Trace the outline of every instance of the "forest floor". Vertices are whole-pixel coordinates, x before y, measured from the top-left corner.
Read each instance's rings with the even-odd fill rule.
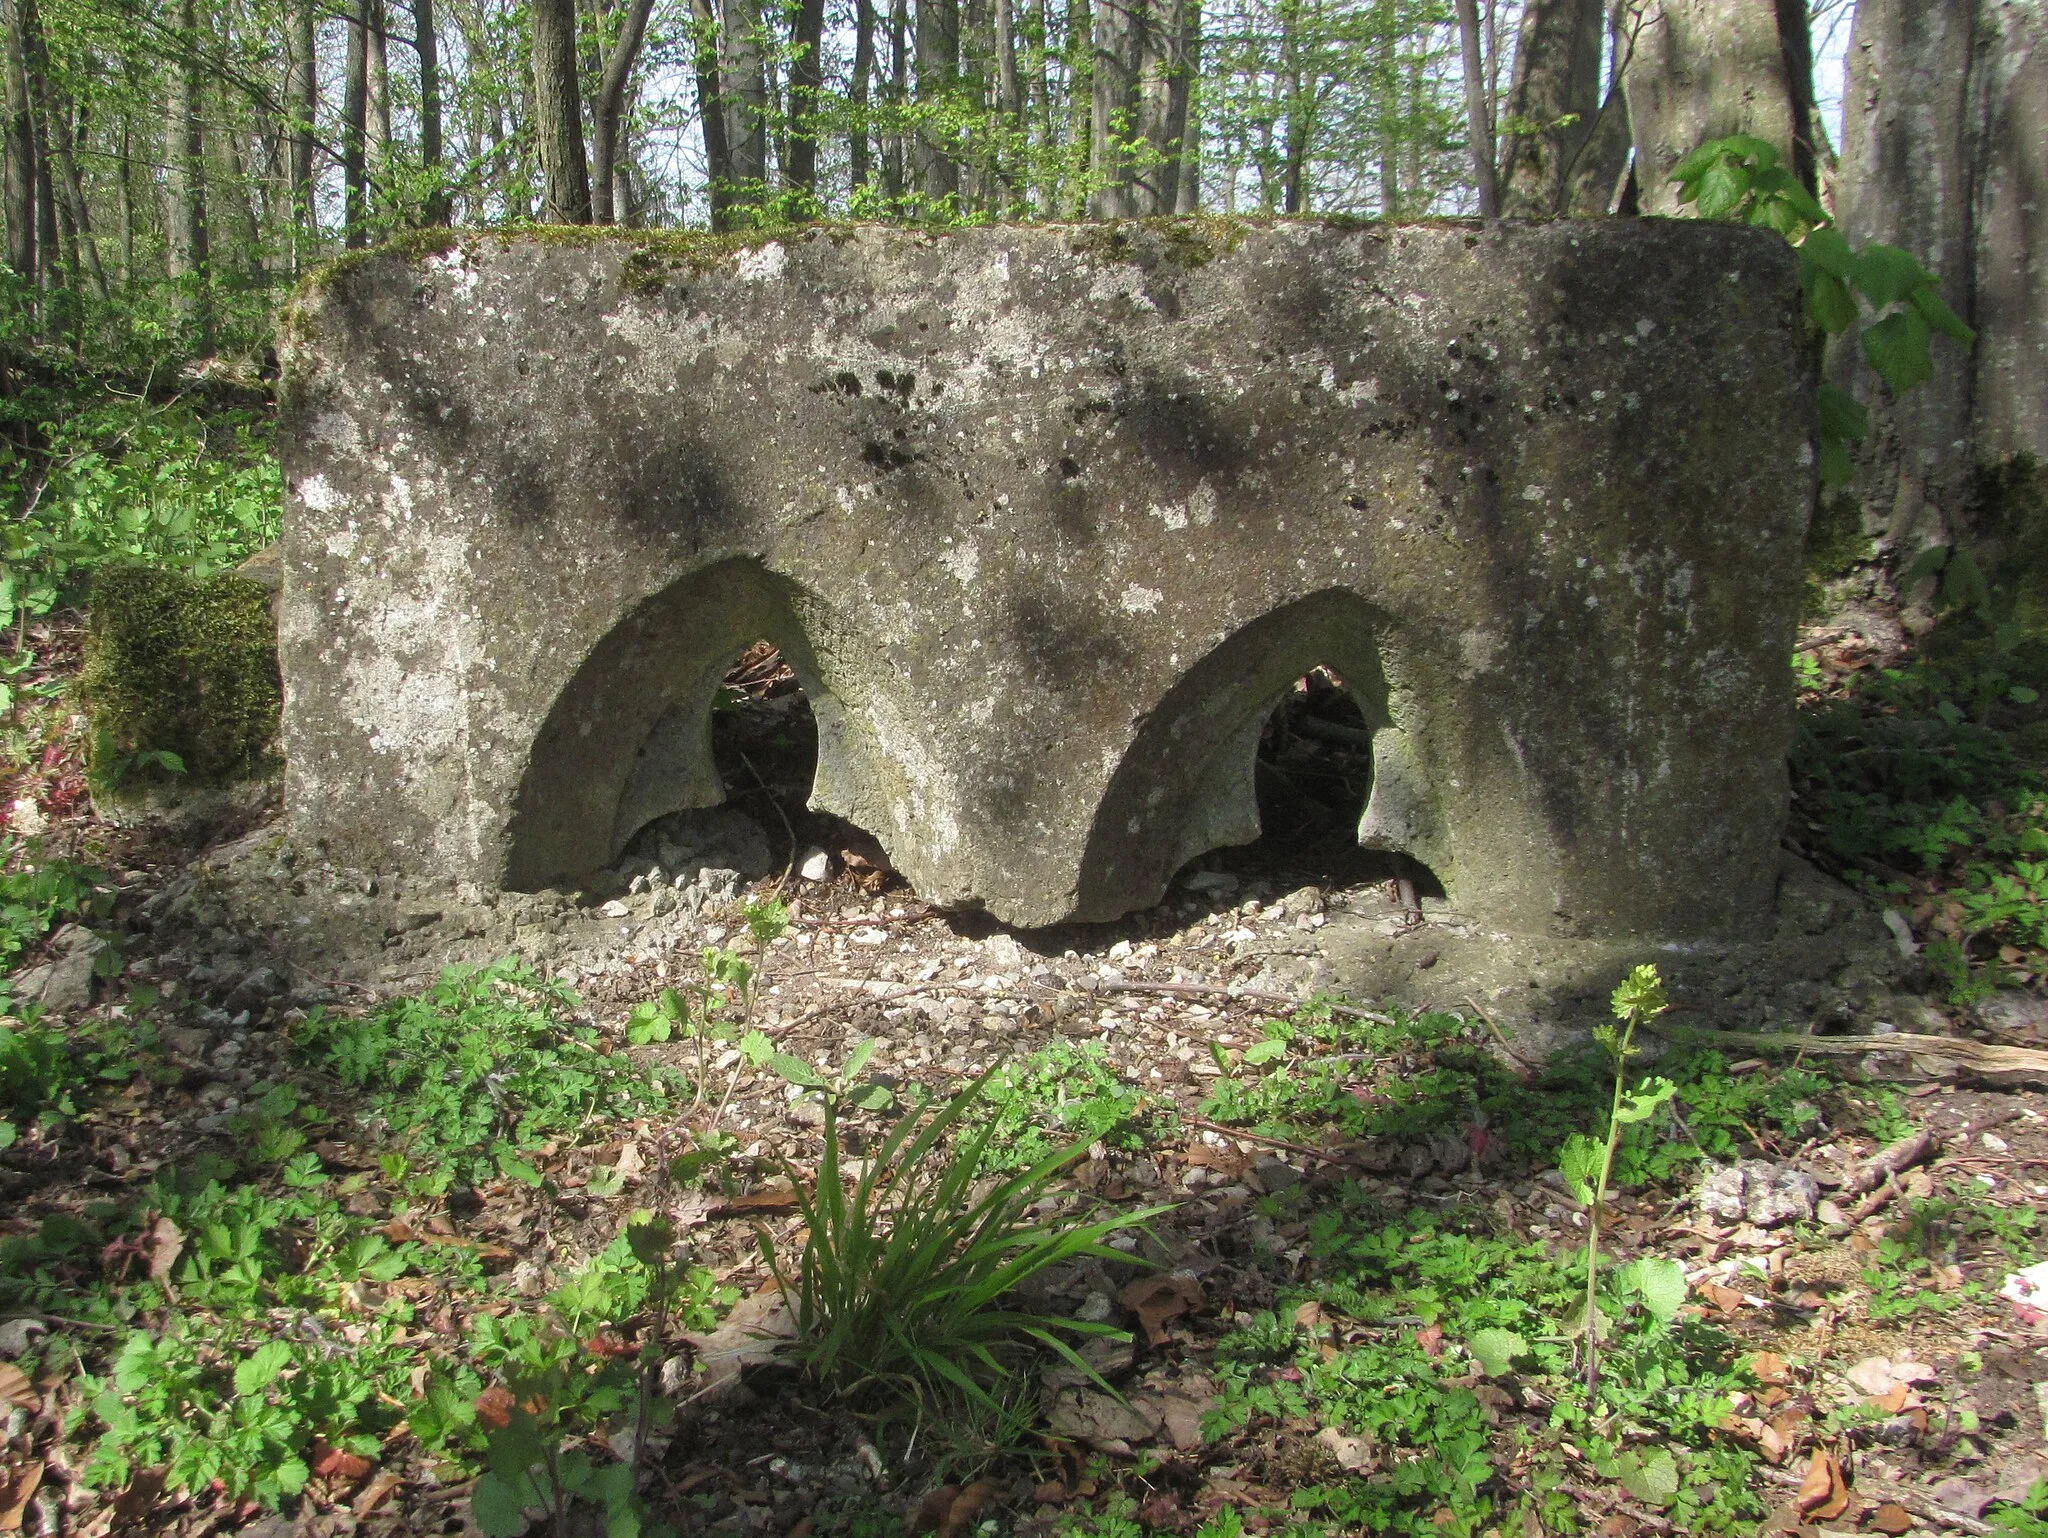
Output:
[[[1855,1052],[1698,1030],[1727,1001],[1687,996],[1683,959],[1659,957],[1675,1004],[1624,1074],[1667,1078],[1676,1093],[1619,1136],[1588,1342],[1587,1208],[1561,1169],[1574,1136],[1606,1133],[1615,1070],[1585,1034],[1619,975],[1543,979],[1571,1007],[1528,1024],[1457,969],[1486,943],[1402,868],[1303,864],[1304,836],[1201,862],[1159,908],[1114,926],[1027,936],[920,904],[869,840],[804,813],[802,722],[757,678],[740,821],[694,826],[735,880],[661,856],[576,892],[494,900],[419,876],[332,871],[284,849],[264,786],[162,816],[103,822],[83,786],[83,722],[51,705],[5,797],[58,859],[6,892],[18,977],[58,991],[0,1028],[0,1363],[0,1534],[502,1532],[519,1523],[483,1500],[506,1421],[537,1415],[564,1495],[532,1530],[877,1538],[920,1532],[1138,1538],[1140,1534],[1869,1532],[2048,1533],[2048,1318],[2019,1275],[2048,1257],[2048,1103],[2028,1053],[2048,1046],[2048,1011],[2028,930],[1942,926],[1976,891],[1958,865],[1892,880],[1881,903],[1797,863],[1837,945],[1826,968],[1744,995],[1744,1022],[1780,1033],[1909,1031],[2016,1049],[2022,1066],[1993,1083],[1938,1049]],[[1033,1207],[1047,1222],[1156,1207],[1143,1226],[1031,1282],[1030,1308],[1127,1332],[1086,1341],[1087,1374],[1049,1358],[994,1380],[1004,1410],[830,1393],[790,1363],[784,1277],[801,1254],[829,1126],[818,1085],[855,1058],[862,1095],[829,1125],[841,1158],[873,1154],[920,1087],[942,1098],[990,1072],[971,1110],[992,1178],[1081,1144]],[[1817,719],[1897,646],[1838,626],[1809,634],[1802,680]],[[1292,787],[1346,778],[1341,732],[1274,751]],[[1398,954],[1402,997],[1332,995],[1358,953]],[[50,680],[73,665],[76,632],[53,624],[36,647]],[[1832,803],[1810,785],[1799,853],[1819,855]],[[1962,980],[1906,953],[1959,933]],[[2006,988],[1972,984],[2002,932]],[[2037,802],[1989,814],[2040,822]]]

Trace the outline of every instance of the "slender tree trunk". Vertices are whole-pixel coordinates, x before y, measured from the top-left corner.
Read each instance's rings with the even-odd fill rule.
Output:
[[[728,201],[732,175],[718,62],[718,23],[709,0],[692,0],[693,34],[693,64],[700,128],[705,148],[707,201],[711,228],[716,232],[729,228]]]
[[[131,288],[135,280],[135,202],[133,190],[133,132],[132,115],[124,109],[122,114],[119,144],[120,161],[117,180],[120,248],[120,276],[123,289]]]
[[[316,233],[314,193],[314,157],[318,98],[317,21],[319,0],[298,0],[291,10],[291,45],[285,90],[286,110],[290,115],[289,184],[294,232],[294,267],[302,270],[311,255]]]
[[[111,298],[110,285],[92,233],[87,199],[75,154],[69,113],[59,104],[52,115],[53,146],[62,195],[80,255],[102,301]]]
[[[823,45],[824,0],[797,0],[791,16],[791,51],[788,80],[788,151],[782,168],[784,185],[801,195],[805,212],[815,210],[818,150],[815,124],[823,89]]]
[[[344,193],[344,245],[352,250],[369,243],[367,168],[367,138],[369,89],[367,36],[375,0],[357,0],[347,16],[347,33],[343,96],[342,161]]]
[[[876,17],[873,0],[856,0],[854,51],[848,88],[850,116],[849,161],[850,187],[856,195],[868,185],[872,172],[872,127],[870,119],[871,78],[874,72],[874,36]]]
[[[998,161],[1007,212],[1019,214],[1024,206],[1027,133],[1017,63],[1013,0],[994,0],[993,11],[994,44],[996,57],[996,108],[1005,138]]]
[[[434,0],[412,0],[420,98],[419,142],[422,167],[430,182],[421,217],[424,225],[445,226],[450,219],[450,201],[444,178],[442,78],[438,42],[438,19]]]
[[[734,185],[733,202],[759,208],[765,198],[768,163],[769,94],[762,48],[762,22],[759,0],[722,0],[721,77],[725,90],[726,136]]]
[[[1124,218],[1137,211],[1137,200],[1131,184],[1133,167],[1124,145],[1135,137],[1138,78],[1144,0],[1095,0],[1094,8],[1089,167],[1094,185],[1090,213],[1097,218]]]
[[[33,288],[38,275],[36,184],[33,112],[26,65],[28,53],[23,14],[25,0],[5,0],[7,115],[5,129],[5,195],[9,266]]]
[[[367,128],[370,157],[370,178],[373,193],[391,177],[393,132],[388,57],[389,8],[387,0],[369,0],[370,18],[365,30],[366,56],[368,76]]]
[[[1601,58],[1607,23],[1602,0],[1530,0],[1524,10],[1516,46],[1499,180],[1502,213],[1511,217],[1547,217],[1563,212],[1568,199],[1567,175],[1594,132],[1602,95]]]
[[[1767,140],[1812,184],[1811,81],[1788,79],[1787,60],[1804,57],[1805,8],[1798,0],[1660,0],[1642,24],[1625,81],[1641,212],[1657,216],[1685,213],[1669,174],[1679,161],[1705,140],[1741,133]]]
[[[883,188],[892,209],[899,208],[907,190],[910,158],[906,137],[905,117],[910,98],[910,23],[909,0],[891,0],[889,16],[890,73],[887,95],[891,105],[890,129],[884,141]]]
[[[1177,202],[1181,155],[1186,128],[1190,79],[1187,56],[1187,31],[1181,0],[1151,0],[1144,15],[1139,58],[1138,129],[1144,145],[1143,163],[1135,168],[1131,196],[1133,211],[1145,217],[1173,213]]]
[[[166,125],[167,267],[178,288],[176,301],[202,354],[212,348],[209,258],[204,176],[204,145],[200,112],[201,86],[196,55],[199,24],[196,0],[176,0],[176,21],[185,56],[168,70]]]
[[[1482,38],[1475,0],[1455,0],[1460,41],[1468,138],[1481,217],[1497,217],[1501,211],[1495,165],[1495,150],[1490,97],[1482,55]]]
[[[915,11],[916,94],[919,107],[937,106],[949,113],[956,105],[960,68],[960,0],[917,0]],[[946,131],[929,117],[921,118],[915,137],[915,169],[919,189],[933,210],[957,204],[960,191],[960,165],[951,153]]]
[[[591,190],[581,119],[581,93],[577,71],[575,0],[532,0],[532,116],[544,183],[543,220],[559,224],[588,224],[591,220]]]
[[[616,222],[616,169],[629,83],[642,46],[653,0],[629,0],[617,39],[611,51],[601,85],[593,122],[594,163],[592,181],[595,222],[608,225]]]
[[[1066,23],[1067,89],[1067,120],[1066,147],[1059,190],[1059,211],[1071,217],[1084,215],[1091,203],[1090,171],[1095,155],[1093,126],[1095,61],[1091,0],[1067,0]]]
[[[1200,208],[1201,146],[1201,0],[1179,0],[1181,11],[1181,57],[1183,92],[1178,108],[1182,121],[1174,199],[1170,211],[1180,215],[1194,215]]]

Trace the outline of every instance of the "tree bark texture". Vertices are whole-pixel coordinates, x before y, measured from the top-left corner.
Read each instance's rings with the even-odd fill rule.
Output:
[[[363,247],[369,242],[367,171],[368,77],[367,27],[372,15],[373,0],[358,0],[348,13],[343,93],[342,160],[344,196],[344,246],[353,249]]]
[[[762,22],[758,0],[721,0],[721,80],[725,90],[726,137],[733,190],[732,201],[758,205],[764,195],[768,166],[768,93],[762,49]]]
[[[543,220],[560,224],[588,224],[591,219],[591,192],[581,119],[581,96],[577,65],[575,0],[531,0],[533,84],[532,114],[544,185]]]
[[[168,70],[165,183],[168,219],[166,254],[169,277],[184,281],[177,303],[203,351],[211,350],[211,311],[208,292],[209,260],[204,178],[204,147],[200,113],[201,85],[196,57],[198,19],[196,0],[177,0],[176,21],[181,37],[187,40],[185,56]]]
[[[1940,279],[1943,299],[1979,333],[1969,354],[1939,338],[1933,345],[1934,379],[1895,402],[1864,362],[1854,334],[1836,344],[1830,372],[1872,410],[1873,438],[1860,457],[1857,487],[1869,527],[1900,549],[1945,541],[1965,531],[1977,466],[2017,452],[2048,460],[2048,288],[2041,257],[2048,240],[2048,18],[2028,0],[1860,0],[1851,41],[1837,218],[1853,245],[1877,240],[1909,250]]]
[[[618,36],[608,58],[595,109],[593,127],[594,160],[592,178],[594,222],[604,225],[617,223],[616,170],[623,119],[632,72],[639,57],[652,7],[652,0],[629,0]]]
[[[426,225],[447,225],[450,217],[449,194],[440,179],[443,166],[443,101],[435,0],[413,0],[413,6],[420,99],[420,151],[422,167],[432,179],[421,217]]]
[[[692,0],[694,73],[699,119],[706,155],[706,192],[712,231],[721,232],[730,227],[729,194],[732,173],[718,57],[718,24],[710,0]]]
[[[1787,57],[1805,58],[1805,9],[1793,0],[1661,0],[1641,24],[1625,82],[1641,213],[1671,216],[1686,213],[1670,171],[1703,141],[1735,134],[1749,134],[1773,144],[1811,186],[1812,149],[1810,80],[1788,78]]]
[[[32,106],[26,65],[27,47],[23,24],[23,0],[5,0],[7,114],[5,128],[5,196],[9,266],[32,286],[37,276],[38,263],[35,158]]]
[[[1460,40],[1468,135],[1480,216],[1493,218],[1500,214],[1500,199],[1495,160],[1494,134],[1490,106],[1491,94],[1482,61],[1482,41],[1476,0],[1455,0]]]
[[[310,240],[314,230],[314,171],[315,131],[318,103],[317,28],[319,0],[298,0],[291,11],[291,43],[285,93],[289,124],[289,181],[296,237],[297,262],[302,265],[311,257]]]
[[[788,145],[786,162],[782,168],[785,186],[809,196],[816,192],[818,152],[816,125],[823,88],[823,48],[824,0],[797,0],[790,19],[791,52],[788,77]]]
[[[856,0],[854,49],[848,91],[850,113],[849,172],[850,186],[857,193],[868,184],[871,175],[873,134],[870,118],[871,83],[874,73],[874,39],[876,16],[873,0]]]
[[[1499,178],[1502,213],[1512,217],[1546,217],[1566,213],[1570,198],[1570,180],[1595,133],[1602,95],[1602,50],[1607,24],[1602,0],[1529,0],[1521,21],[1508,100]]]
[[[916,94],[919,107],[942,113],[950,111],[957,89],[960,67],[960,0],[915,0],[915,40]],[[920,115],[913,151],[917,184],[925,199],[936,206],[958,198],[960,190],[960,165],[950,153],[950,136],[932,115]]]

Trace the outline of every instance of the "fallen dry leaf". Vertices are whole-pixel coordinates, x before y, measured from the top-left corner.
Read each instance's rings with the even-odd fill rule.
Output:
[[[20,1530],[25,1512],[44,1475],[45,1467],[41,1461],[35,1461],[11,1476],[0,1471],[0,1532],[15,1532]]]
[[[26,1373],[20,1368],[10,1363],[0,1363],[0,1406],[19,1406],[25,1408],[33,1408],[40,1402]]]
[[[981,1513],[995,1497],[996,1487],[992,1481],[978,1480],[962,1489],[951,1503],[937,1531],[939,1538],[954,1538],[970,1529]]]
[[[1702,1281],[1694,1284],[1694,1293],[1711,1307],[1725,1314],[1734,1314],[1744,1305],[1745,1297],[1741,1292],[1709,1281]]]
[[[1774,1352],[1763,1351],[1753,1354],[1748,1361],[1748,1369],[1758,1382],[1769,1385],[1781,1385],[1790,1382],[1789,1368],[1783,1357]]]
[[[1433,1359],[1438,1357],[1442,1354],[1444,1333],[1440,1324],[1430,1324],[1416,1330],[1413,1341],[1426,1357]]]
[[[1902,1535],[1910,1530],[1914,1522],[1912,1515],[1901,1505],[1895,1502],[1887,1502],[1878,1506],[1868,1518],[1868,1525],[1877,1531],[1890,1535]]]
[[[168,1217],[159,1215],[147,1233],[149,1252],[149,1275],[155,1281],[166,1282],[184,1247],[184,1234]]]
[[[389,1469],[377,1474],[356,1497],[350,1508],[353,1515],[360,1520],[378,1509],[403,1482],[403,1476]]]
[[[1303,1329],[1312,1334],[1319,1334],[1322,1328],[1322,1305],[1317,1301],[1311,1300],[1298,1306],[1293,1315],[1293,1321],[1296,1327]]]
[[[1122,1304],[1137,1314],[1151,1344],[1162,1345],[1169,1339],[1164,1325],[1172,1319],[1202,1307],[1205,1300],[1201,1286],[1191,1278],[1168,1274],[1142,1277],[1126,1286],[1118,1296]]]
[[[1798,1491],[1797,1503],[1802,1516],[1831,1521],[1847,1510],[1852,1497],[1841,1472],[1839,1461],[1834,1454],[1817,1449],[1812,1455],[1809,1467]]]
[[[494,1385],[480,1392],[474,1402],[474,1410],[479,1420],[496,1429],[503,1429],[508,1426],[516,1401],[510,1391],[501,1386]]]
[[[1335,1427],[1325,1427],[1318,1433],[1316,1441],[1330,1452],[1343,1469],[1354,1473],[1369,1469],[1376,1460],[1372,1438],[1348,1435]]]
[[[371,1460],[328,1445],[317,1440],[309,1451],[308,1464],[313,1474],[326,1479],[352,1482],[365,1476],[373,1466]]]
[[[711,1217],[718,1218],[791,1210],[798,1206],[798,1193],[787,1180],[777,1180],[765,1184],[761,1187],[724,1203],[712,1209]]]

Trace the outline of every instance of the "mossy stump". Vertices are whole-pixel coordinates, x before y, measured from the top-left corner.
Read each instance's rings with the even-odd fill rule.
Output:
[[[90,770],[96,793],[118,792],[125,784],[170,775],[183,783],[217,785],[248,775],[260,765],[276,739],[282,702],[275,628],[265,588],[233,573],[201,578],[154,567],[119,567],[103,571],[95,578],[79,691],[93,726]],[[161,755],[175,755],[183,773],[177,773]]]

